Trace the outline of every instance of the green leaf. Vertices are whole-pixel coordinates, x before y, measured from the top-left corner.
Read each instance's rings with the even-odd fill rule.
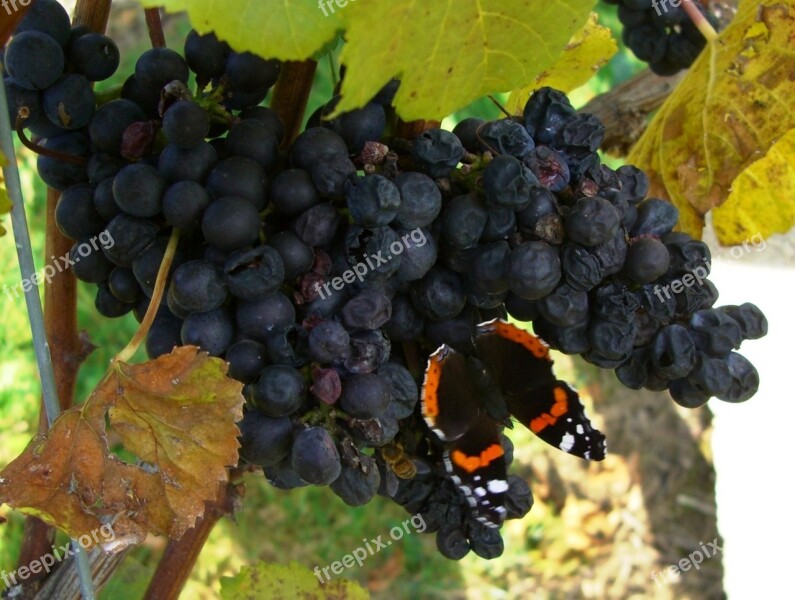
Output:
[[[598,24],[598,15],[592,12],[584,27],[574,35],[555,64],[535,78],[531,84],[512,93],[505,108],[513,114],[520,114],[529,98],[535,90],[547,86],[567,93],[588,82],[602,66],[604,66],[617,51],[617,46],[609,28]]]
[[[304,600],[328,600],[344,598],[348,600],[367,600],[370,594],[356,582],[344,579],[332,579],[323,583],[311,570],[293,561],[288,565],[261,563],[254,566],[246,566],[234,577],[221,578],[221,600],[267,600],[300,598]]]
[[[514,90],[526,85],[555,63],[574,34],[582,28],[589,16],[595,0],[404,0],[360,0],[343,11],[346,28],[346,44],[341,58],[347,69],[338,112],[345,112],[363,106],[393,77],[401,78],[402,83],[395,99],[396,112],[405,120],[440,119],[485,94]]]
[[[302,60],[312,56],[330,42],[341,28],[341,9],[335,7],[335,12],[326,16],[316,0],[142,0],[144,7],[161,7],[170,12],[186,11],[194,28],[202,34],[214,31],[218,37],[226,41],[237,51],[251,51],[264,57],[285,60]]]

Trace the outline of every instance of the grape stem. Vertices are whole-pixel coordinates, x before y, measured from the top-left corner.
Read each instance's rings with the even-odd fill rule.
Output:
[[[507,117],[505,118],[511,119],[513,116],[493,95],[487,95],[488,99],[497,106],[497,108]]]
[[[489,150],[495,157],[500,155],[501,153],[497,150],[481,137],[480,132],[485,126],[489,124],[488,122],[484,122],[484,123],[480,125],[476,131],[476,136],[479,142]]]
[[[169,271],[174,259],[180,236],[180,231],[174,228],[159,269],[153,294],[145,316],[132,339],[126,347],[116,355],[112,362],[128,362],[144,342],[149,332],[160,307],[162,297],[167,283]]]
[[[88,164],[88,160],[84,157],[63,153],[45,148],[28,138],[24,130],[24,123],[29,117],[30,113],[28,107],[20,107],[15,125],[16,132],[22,144],[27,148],[37,154],[53,158],[73,164],[83,166]]]
[[[145,19],[149,35],[153,48],[164,48],[167,46],[160,13],[159,8],[145,8]]]
[[[317,67],[317,62],[313,60],[307,60],[298,62],[285,62],[282,66],[280,75],[274,89],[270,106],[278,114],[285,126],[285,134],[282,147],[287,148],[297,136],[301,129],[304,115],[312,88]]]
[[[196,561],[214,526],[223,516],[234,513],[241,503],[244,492],[244,485],[235,483],[246,470],[237,468],[230,471],[228,484],[221,486],[219,496],[214,503],[208,503],[204,513],[190,529],[178,540],[169,540],[161,559],[144,596],[144,600],[177,600],[184,585],[191,573]]]
[[[712,42],[718,38],[718,34],[706,18],[704,14],[700,12],[693,2],[692,0],[683,0],[682,5],[683,9],[708,42]]]

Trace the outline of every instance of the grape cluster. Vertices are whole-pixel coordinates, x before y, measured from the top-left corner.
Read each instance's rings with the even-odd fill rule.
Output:
[[[109,37],[93,32],[85,27],[72,28],[66,10],[55,0],[37,0],[23,17],[5,51],[3,59],[5,73],[4,80],[12,124],[16,122],[20,107],[28,109],[24,124],[34,135],[51,139],[67,132],[84,129],[91,121],[95,112],[95,100],[91,84],[111,77],[119,67],[120,55],[116,45]]]
[[[706,45],[706,40],[685,11],[681,1],[675,3],[669,0],[604,0],[609,4],[618,5],[618,18],[623,26],[622,38],[626,46],[630,48],[637,58],[649,64],[650,69],[655,73],[662,76],[670,76],[683,69],[690,67]],[[693,5],[706,16],[713,27],[717,28],[717,20],[700,2],[694,1]]]
[[[400,82],[392,81],[365,107],[329,120],[338,98],[321,108],[293,143],[285,144],[285,128],[274,111],[260,105],[280,73],[279,62],[237,53],[213,36],[190,33],[183,56],[167,48],[144,52],[118,98],[100,106],[79,128],[50,130],[40,144],[55,153],[39,156],[38,171],[47,184],[63,192],[55,216],[62,233],[79,243],[101,233],[113,241],[72,266],[77,278],[97,285],[96,310],[109,319],[133,312],[140,322],[149,307],[160,267],[174,230],[181,232],[165,290],[145,346],[153,359],[187,343],[228,361],[230,375],[243,383],[247,409],[240,424],[243,461],[261,466],[270,483],[282,489],[327,484],[347,505],[362,505],[379,493],[424,516],[442,554],[458,559],[471,550],[485,558],[501,554],[500,533],[473,520],[467,501],[443,470],[442,446],[418,413],[419,386],[426,357],[443,343],[469,353],[477,323],[510,316],[528,322],[553,347],[615,372],[631,388],[669,389],[679,403],[694,407],[714,395],[737,403],[755,392],[759,375],[735,350],[742,340],[765,335],[766,319],[754,305],[712,309],[718,292],[707,279],[709,254],[705,244],[673,230],[679,215],[671,204],[649,197],[645,174],[630,165],[614,171],[601,163],[598,151],[605,129],[595,116],[577,113],[563,93],[544,87],[530,98],[522,117],[489,122],[466,118],[451,131],[430,128],[413,141],[386,137],[391,103]],[[509,518],[522,518],[532,506],[532,494],[523,480],[511,475],[505,504]],[[14,58],[34,71],[35,57]],[[195,94],[187,87],[191,71],[197,84]],[[503,440],[510,463],[510,440]]]

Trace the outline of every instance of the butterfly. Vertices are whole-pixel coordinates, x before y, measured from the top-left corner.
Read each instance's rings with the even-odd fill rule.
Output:
[[[556,379],[548,346],[540,339],[504,320],[496,319],[478,325],[473,339],[474,351],[466,356],[444,344],[429,357],[421,393],[422,417],[439,439],[449,443],[444,455],[445,468],[455,484],[464,492],[476,518],[488,526],[499,527],[505,519],[504,497],[508,489],[505,453],[500,438],[501,426],[511,426],[511,416],[544,441],[566,452],[585,459],[599,461],[606,456],[605,436],[592,426],[576,391],[563,381]]]

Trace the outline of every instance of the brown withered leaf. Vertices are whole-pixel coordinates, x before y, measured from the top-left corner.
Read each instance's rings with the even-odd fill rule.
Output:
[[[107,550],[119,550],[142,541],[148,532],[177,539],[204,513],[205,503],[216,499],[220,485],[227,481],[227,468],[238,463],[238,422],[242,417],[242,384],[226,376],[226,363],[192,347],[182,347],[155,360],[138,365],[115,363],[85,403],[60,415],[47,435],[37,435],[19,457],[0,472],[0,500],[28,514],[34,515],[77,538],[112,523],[113,540],[102,545]],[[120,437],[126,450],[141,459],[138,466],[121,461],[107,446],[108,427]]]

